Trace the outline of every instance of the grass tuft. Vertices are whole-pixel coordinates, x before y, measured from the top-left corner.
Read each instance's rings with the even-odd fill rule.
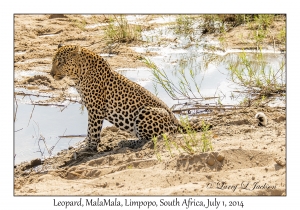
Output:
[[[106,37],[110,40],[111,43],[130,43],[132,42],[141,40],[142,35],[141,37],[142,27],[139,25],[133,25],[129,24],[125,16],[123,15],[114,15],[113,18],[109,18],[109,24],[105,29],[105,33]]]
[[[283,60],[279,63],[279,67],[275,69],[269,64],[267,62],[261,51],[250,58],[251,55],[244,53],[246,52],[241,52],[238,57],[238,59],[230,61],[227,67],[230,72],[230,77],[233,82],[247,89],[252,93],[259,93],[265,96],[269,96],[275,93],[285,92],[286,87],[285,76],[285,61]]]
[[[209,125],[208,125],[203,122],[202,123],[202,133],[198,134],[192,127],[187,117],[180,117],[180,122],[182,126],[182,128],[179,133],[182,134],[182,138],[178,140],[167,135],[168,134],[163,134],[161,135],[163,142],[163,146],[169,153],[172,158],[173,156],[173,150],[176,149],[179,153],[183,153],[194,154],[198,152],[203,152],[212,151],[213,149],[212,143],[211,140],[212,136],[210,131],[209,130]],[[158,150],[158,137],[153,137],[152,140],[154,144],[154,150],[157,158],[160,162],[162,160],[160,152]]]

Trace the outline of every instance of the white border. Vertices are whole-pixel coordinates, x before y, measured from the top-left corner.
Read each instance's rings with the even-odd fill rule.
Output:
[[[1,80],[0,85],[2,96],[1,110],[0,114],[1,118],[1,173],[1,205],[3,209],[27,208],[34,209],[48,209],[53,208],[53,197],[13,197],[13,90],[13,14],[16,13],[119,13],[188,13],[287,13],[287,65],[288,69],[287,74],[288,103],[287,122],[288,126],[287,133],[287,145],[288,149],[287,168],[288,179],[287,180],[287,197],[216,197],[220,200],[243,200],[245,205],[244,209],[263,209],[275,207],[279,209],[287,208],[296,209],[292,206],[299,206],[299,199],[297,193],[300,188],[298,179],[296,180],[297,172],[300,172],[296,154],[298,154],[297,145],[299,141],[298,127],[299,109],[297,111],[299,94],[299,65],[300,59],[298,55],[299,47],[299,22],[298,7],[295,1],[272,0],[255,0],[249,1],[231,0],[191,1],[193,0],[175,1],[165,1],[159,0],[144,1],[138,0],[132,1],[126,0],[88,1],[59,1],[55,0],[49,1],[36,1],[29,0],[25,1],[3,1],[1,4],[1,31],[0,35],[1,47]],[[151,197],[135,197],[136,199],[145,200],[151,199]],[[152,197],[157,201],[160,197]],[[68,200],[68,196],[62,199]],[[200,199],[207,199],[207,197],[203,197]]]

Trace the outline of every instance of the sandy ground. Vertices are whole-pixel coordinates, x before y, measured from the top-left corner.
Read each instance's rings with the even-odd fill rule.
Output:
[[[172,147],[171,152],[166,149],[162,140],[158,141],[157,151],[151,142],[136,150],[125,148],[120,149],[115,146],[119,141],[125,139],[133,139],[130,135],[113,127],[105,128],[101,135],[102,146],[97,153],[74,155],[77,148],[70,148],[61,152],[57,156],[41,161],[37,159],[30,162],[17,165],[14,172],[14,195],[21,195],[286,195],[286,108],[276,108],[265,107],[261,108],[248,108],[231,111],[221,112],[216,111],[207,116],[195,119],[194,124],[200,123],[204,119],[214,126],[209,132],[213,148],[212,152],[197,152],[190,154],[180,151]],[[16,15],[15,20],[15,75],[21,70],[34,70],[46,73],[40,76],[30,77],[15,80],[15,86],[30,89],[36,89],[40,92],[49,92],[56,93],[55,99],[50,99],[57,102],[65,99],[64,91],[67,87],[72,86],[72,81],[66,79],[58,82],[53,80],[49,74],[51,67],[51,59],[59,43],[87,46],[96,43],[89,48],[99,53],[109,53],[105,42],[94,43],[103,37],[103,26],[81,29],[87,24],[106,23],[105,16],[56,16],[42,15],[28,16]],[[113,68],[126,67],[139,67],[144,65],[140,60],[141,55],[131,50],[126,45],[122,45],[117,48],[116,55],[108,59]],[[258,126],[254,116],[259,111],[264,112],[268,118],[268,126]],[[178,142],[183,140],[184,135],[178,135],[172,139]],[[203,133],[199,132],[199,139]],[[158,153],[162,159],[157,158]]]
[[[209,121],[213,126],[211,131],[213,152],[196,152],[192,154],[179,152],[172,146],[170,155],[162,140],[158,142],[158,151],[154,149],[151,141],[142,148],[135,150],[124,148],[120,149],[115,147],[118,142],[125,138],[131,138],[128,134],[113,127],[105,128],[102,134],[103,149],[96,154],[87,154],[74,157],[75,147],[63,151],[57,156],[46,160],[40,165],[34,169],[31,167],[40,164],[37,160],[19,165],[15,170],[15,195],[22,195],[285,195],[286,177],[285,156],[286,147],[285,138],[286,121],[284,109],[276,108],[265,108],[263,109],[250,109],[221,113],[212,115]],[[263,111],[268,117],[268,125],[264,127],[258,126],[254,116],[257,111]],[[176,141],[182,140],[182,135],[178,135]],[[158,153],[162,159],[156,158]]]

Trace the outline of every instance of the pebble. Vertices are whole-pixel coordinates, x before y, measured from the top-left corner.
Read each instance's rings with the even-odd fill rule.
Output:
[[[215,163],[215,157],[213,155],[209,155],[206,160],[206,163],[211,166],[213,166]]]
[[[217,156],[217,160],[220,162],[224,160],[225,156],[223,154],[220,154]]]
[[[277,164],[281,166],[285,166],[286,165],[286,161],[284,160],[282,160],[282,158],[277,157],[275,158],[274,159],[274,160]]]
[[[42,162],[40,158],[36,158],[38,159],[31,160],[30,164],[32,168],[33,167],[43,164],[42,163]]]

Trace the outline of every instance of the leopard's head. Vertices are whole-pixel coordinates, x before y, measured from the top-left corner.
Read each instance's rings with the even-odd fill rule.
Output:
[[[63,46],[59,45],[58,50],[55,55],[52,61],[52,68],[50,73],[53,77],[54,79],[59,80],[65,77],[66,76],[70,77],[72,79],[77,79],[80,73],[80,70],[79,59],[81,51],[81,47],[80,46],[72,45]]]

